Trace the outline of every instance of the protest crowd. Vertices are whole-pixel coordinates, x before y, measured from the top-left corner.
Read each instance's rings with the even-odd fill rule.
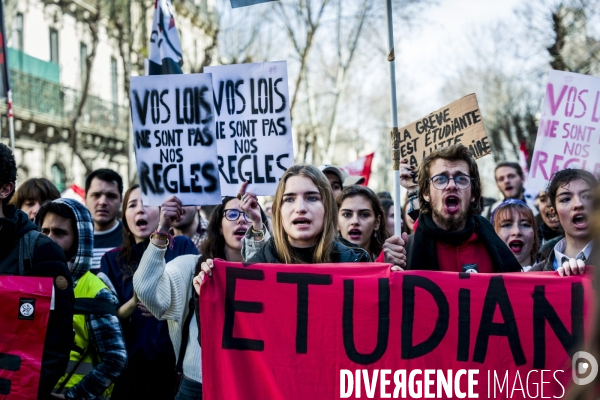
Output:
[[[598,195],[598,180],[582,168],[558,171],[534,200],[525,196],[523,171],[517,162],[502,162],[495,168],[495,180],[504,198],[492,202],[483,198],[478,167],[469,150],[461,144],[433,151],[417,168],[405,159],[400,163],[400,182],[407,190],[401,237],[393,234],[393,209],[389,193],[377,194],[335,165],[295,165],[285,170],[273,199],[262,200],[242,184],[236,197],[223,197],[206,221],[197,206],[184,206],[177,196],[167,197],[160,207],[144,206],[139,185],[132,185],[124,194],[122,176],[109,169],[96,170],[86,178],[85,203],[63,198],[47,179],[30,179],[15,189],[17,167],[9,147],[0,144],[0,234],[4,244],[0,253],[0,274],[54,277],[55,308],[51,311],[42,362],[39,398],[97,399],[169,398],[198,399],[202,397],[201,349],[198,328],[198,293],[211,277],[214,258],[237,262],[300,264],[362,262],[387,262],[395,273],[422,269],[463,273],[490,273],[551,271],[562,276],[581,274],[594,257],[593,246],[594,196]],[[268,216],[259,203],[271,205]],[[32,255],[23,261],[23,253]]]
[[[492,177],[482,177],[476,159],[492,153],[474,94],[452,104],[405,128],[392,130],[395,182],[404,188],[402,199],[391,195],[392,187],[375,193],[364,176],[350,175],[345,168],[331,164],[294,164],[286,65],[285,61],[206,67],[203,74],[176,74],[163,68],[179,68],[177,56],[161,54],[149,60],[166,75],[131,77],[131,122],[138,174],[136,183],[125,186],[123,177],[112,169],[97,169],[86,175],[83,202],[64,197],[50,180],[42,177],[19,181],[14,152],[0,142],[0,277],[51,277],[52,290],[37,389],[37,399],[131,399],[202,400],[204,379],[202,331],[211,316],[201,312],[217,265],[223,261],[248,267],[258,264],[294,265],[333,264],[336,269],[379,266],[392,276],[410,276],[414,271],[447,272],[466,280],[475,274],[532,276],[551,275],[561,281],[580,278],[599,260],[600,190],[596,166],[571,160],[558,167],[564,157],[537,149],[531,164],[543,190],[526,190],[527,175],[518,161],[497,162]],[[532,324],[551,324],[565,349],[576,341],[576,321],[561,331],[557,316],[547,313]],[[227,285],[231,318],[229,327],[233,333],[233,313],[262,313],[259,303],[235,299],[235,279]],[[262,350],[260,341],[232,337],[222,339],[229,349]],[[493,178],[502,198],[483,197],[483,178]],[[303,286],[308,304],[308,284],[330,285],[331,281],[298,282],[289,277],[277,282],[298,284],[298,300]],[[553,118],[559,106],[575,107],[565,85],[552,111]],[[488,322],[497,335],[504,325],[494,321],[495,304]],[[306,354],[306,337],[296,342],[296,353]],[[344,286],[344,314],[346,297],[355,286]],[[583,299],[576,317],[583,320]],[[0,377],[0,396],[4,387],[6,379]],[[20,318],[34,317],[21,310]],[[600,90],[592,111],[596,113]],[[600,117],[592,113],[595,124]]]

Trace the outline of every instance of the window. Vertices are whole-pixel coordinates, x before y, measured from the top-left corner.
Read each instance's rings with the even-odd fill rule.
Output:
[[[84,43],[80,43],[80,63],[81,85],[82,89],[84,84],[87,72],[87,66],[86,59],[87,61],[88,52],[87,45]]]
[[[112,56],[110,61],[111,81],[112,105],[113,111],[112,109],[113,115],[113,121],[116,126],[118,123],[118,77],[117,60]]]
[[[66,175],[63,167],[57,164],[53,164],[51,168],[52,181],[56,187],[57,187],[58,191],[62,193],[66,188]]]
[[[51,27],[49,36],[50,40],[50,62],[57,64],[59,64],[59,46],[58,31],[54,29],[53,30]]]
[[[12,47],[22,52],[24,51],[24,46],[23,17],[23,13],[17,13],[14,24],[13,33],[13,42]]]
[[[111,80],[111,84],[112,102],[116,104],[118,104],[118,77],[117,60],[113,57],[112,56],[110,62]]]

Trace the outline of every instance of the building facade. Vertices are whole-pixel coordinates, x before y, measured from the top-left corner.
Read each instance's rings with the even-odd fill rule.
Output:
[[[152,2],[139,0],[4,0],[8,58],[13,99],[15,136],[15,155],[18,167],[18,183],[33,177],[47,177],[62,191],[73,183],[83,187],[86,174],[97,168],[110,168],[120,173],[127,183],[132,175],[129,153],[130,121],[128,94],[128,76],[144,74],[144,60],[147,56],[153,11]],[[206,33],[212,22],[212,6],[209,0],[173,0],[178,27],[184,52],[184,73],[197,72],[196,67],[203,62],[199,58],[211,41]],[[1,141],[7,145],[9,136],[5,100],[0,106],[1,120]],[[124,27],[115,23],[115,12],[123,12],[123,6],[127,7]],[[123,37],[128,38],[124,46]]]

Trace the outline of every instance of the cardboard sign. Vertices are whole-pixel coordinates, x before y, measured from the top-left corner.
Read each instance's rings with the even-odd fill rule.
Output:
[[[406,126],[399,129],[399,145],[400,159],[409,159],[410,164],[418,165],[426,156],[438,148],[446,147],[456,144],[462,144],[467,147],[476,159],[491,153],[491,149],[475,94],[470,94]]]
[[[584,317],[595,300],[590,275],[561,278],[555,273],[476,274],[423,271],[390,272],[390,265],[381,263],[304,265],[244,264],[216,260],[211,279],[202,288],[200,301],[203,385],[204,396],[209,399],[259,399],[420,398],[465,398],[459,393],[477,394],[479,398],[534,398],[540,396],[561,398],[572,381],[570,366],[575,344],[583,338],[593,321]],[[451,384],[440,388],[441,375],[448,381],[449,373]]]
[[[208,74],[166,75],[131,77],[131,108],[138,177],[145,205],[160,206],[165,199],[175,194],[185,205],[208,205],[219,204],[221,200],[217,159],[217,146],[214,131],[214,112],[212,92],[212,77]]]
[[[600,171],[600,78],[575,73],[551,70],[549,75],[536,142],[527,184],[528,188],[536,191],[545,190],[554,173],[567,168],[580,168],[592,172],[598,179]]]
[[[53,278],[39,278],[15,276],[0,276],[0,398],[29,400],[37,398],[41,369],[41,364],[46,333],[50,310],[53,286]]]
[[[216,132],[218,143],[219,167],[222,196],[235,196],[242,182],[250,181],[247,191],[260,195],[273,195],[285,170],[294,164],[294,159],[287,75],[287,63],[284,61],[274,62],[207,67],[206,71],[212,73],[216,116]]]

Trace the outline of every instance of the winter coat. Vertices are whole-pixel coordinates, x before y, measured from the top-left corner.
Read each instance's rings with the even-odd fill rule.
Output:
[[[332,244],[332,249],[331,258],[333,263],[362,262],[370,262],[371,260],[367,252],[363,249],[342,238],[336,237]],[[278,259],[276,254],[274,238],[272,236],[256,254],[246,261],[253,263],[281,263]]]

